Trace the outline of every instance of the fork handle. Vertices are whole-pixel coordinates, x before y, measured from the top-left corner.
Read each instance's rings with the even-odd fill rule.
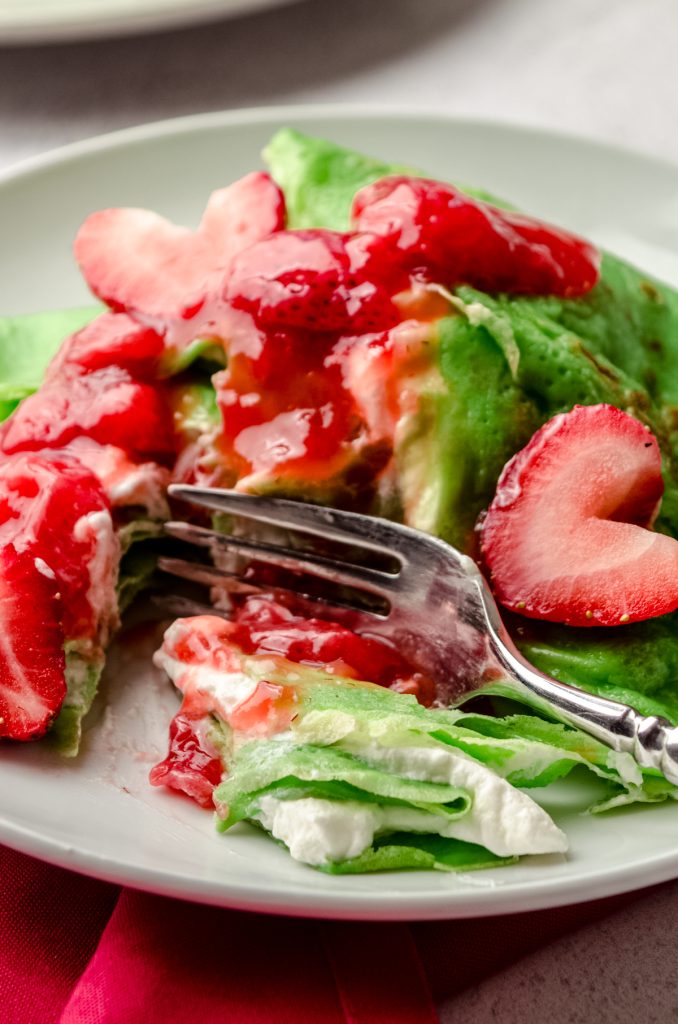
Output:
[[[519,699],[535,709],[565,724],[574,726],[599,740],[614,750],[631,754],[640,766],[657,770],[671,783],[678,786],[678,729],[662,716],[643,716],[633,708],[620,702],[590,694],[554,679],[539,671],[522,657],[512,641],[492,601],[491,606],[485,601],[491,646],[496,659],[509,676],[508,685],[493,687]]]

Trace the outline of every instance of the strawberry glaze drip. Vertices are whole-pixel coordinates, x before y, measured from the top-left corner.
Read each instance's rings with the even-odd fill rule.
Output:
[[[298,664],[319,668],[329,673],[372,682],[400,692],[414,694],[423,704],[431,704],[434,693],[433,683],[414,671],[396,650],[381,640],[363,637],[336,623],[318,619],[307,619],[266,597],[250,597],[236,611],[232,622],[211,620],[209,630],[189,629],[172,645],[172,657],[188,666],[203,665],[226,672],[233,670],[233,645],[247,655],[274,655]],[[224,766],[206,736],[206,725],[210,720],[200,702],[189,692],[171,726],[168,756],[151,771],[150,780],[155,785],[164,785],[184,793],[204,806],[212,806],[208,795],[220,779]],[[270,735],[288,728],[293,715],[296,698],[294,687],[261,680],[251,695],[228,714],[231,728],[257,736]]]
[[[170,723],[169,736],[170,744],[168,756],[151,770],[149,777],[152,784],[156,786],[163,785],[182,792],[193,799],[201,806],[207,808],[212,808],[212,791],[219,782],[223,771],[221,761],[209,747],[209,743],[200,733],[201,720],[180,711]]]
[[[234,337],[229,337],[229,368],[215,379],[224,424],[219,444],[224,483],[232,485],[246,477],[246,485],[282,476],[302,482],[309,488],[346,477],[375,440],[346,379],[347,350],[369,335],[385,337],[408,316],[417,317],[418,303],[406,300],[431,282],[451,287],[464,283],[490,291],[526,295],[580,296],[598,280],[598,254],[592,246],[575,236],[519,214],[498,209],[464,195],[450,185],[418,178],[392,177],[374,183],[357,193],[352,213],[355,230],[343,234],[326,230],[278,231],[237,254],[224,283],[221,300],[243,317]],[[386,452],[372,471],[371,485],[390,455]],[[390,448],[393,438],[379,439]]]

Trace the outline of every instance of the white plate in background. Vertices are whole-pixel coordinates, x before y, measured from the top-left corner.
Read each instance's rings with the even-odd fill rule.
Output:
[[[0,0],[0,46],[76,41],[114,35],[129,35],[156,30],[176,28],[207,21],[253,13],[268,7],[278,6],[293,0]]]

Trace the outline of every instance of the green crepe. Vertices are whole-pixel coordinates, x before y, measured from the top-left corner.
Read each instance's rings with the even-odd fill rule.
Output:
[[[449,819],[463,816],[468,810],[471,797],[456,788],[398,777],[370,767],[359,759],[335,749],[295,745],[277,741],[251,743],[239,752],[229,778],[216,790],[216,799],[229,805],[229,816],[218,825],[222,831],[246,818],[256,823],[258,803],[263,794],[273,795],[282,800],[298,800],[306,797],[347,803],[351,806],[400,806]],[[408,869],[471,870],[513,863],[517,858],[497,856],[480,845],[434,834],[407,832],[392,832],[375,838],[372,844],[356,857],[331,861],[316,866],[332,875]]]
[[[222,815],[217,827],[223,832],[244,819],[273,829],[261,801],[266,797],[281,802],[315,799],[335,807],[342,804],[354,817],[369,808],[424,813],[426,818],[408,817],[409,828],[385,825],[358,856],[313,864],[334,874],[400,868],[436,868],[442,870],[468,870],[510,862],[511,858],[443,833],[451,821],[463,821],[472,811],[476,822],[484,820],[503,834],[510,834],[514,819],[530,813],[531,800],[516,806],[509,795],[513,786],[530,789],[549,785],[576,769],[586,769],[602,783],[601,799],[591,810],[598,811],[631,803],[662,801],[676,791],[654,772],[641,773],[629,755],[617,755],[597,741],[573,729],[528,716],[495,717],[424,708],[414,698],[378,686],[344,678],[266,655],[248,655],[229,643],[229,674],[294,690],[294,715],[288,731],[276,737],[255,739],[220,722],[229,775],[215,790],[215,802]],[[434,766],[441,752],[454,755],[463,783],[456,785],[425,779],[423,754],[432,755]],[[533,828],[545,827],[537,811]],[[522,842],[513,832],[512,844]],[[477,767],[467,775],[469,762]]]
[[[264,158],[285,196],[288,227],[295,229],[321,227],[344,232],[350,228],[350,207],[356,191],[382,177],[395,174],[422,174],[410,165],[381,161],[323,139],[307,136],[293,129],[283,128],[275,134],[263,152]],[[508,206],[482,190],[463,186],[465,191],[481,199],[492,200],[498,205]]]
[[[373,846],[357,857],[329,863],[322,868],[328,874],[353,874],[392,870],[417,870],[467,871],[504,866],[515,862],[517,858],[499,857],[479,845],[433,834],[395,833],[375,839]]]
[[[450,296],[450,316],[438,321],[437,372],[423,375],[417,416],[412,417],[396,450],[398,500],[407,522],[471,551],[477,515],[490,503],[501,468],[544,421],[576,404],[611,403],[629,411],[651,427],[662,447],[666,489],[657,528],[678,538],[678,292],[611,255],[604,254],[600,283],[585,297],[577,300],[490,296],[464,286]],[[678,635],[676,615],[613,630],[576,630],[528,620],[513,623],[516,642],[539,667],[568,682],[630,702],[642,710],[660,712],[678,723]],[[346,230],[354,191],[376,178],[403,170],[289,130],[282,130],[264,151],[273,175],[285,190],[291,227],[319,225]]]
[[[0,420],[6,418],[21,400],[36,390],[42,381],[44,371],[65,337],[83,327],[95,317],[100,310],[91,306],[73,309],[0,318]]]
[[[291,670],[296,677],[294,685],[300,690],[297,715],[292,727],[296,734],[313,740],[344,744],[367,742],[375,738],[398,746],[427,745],[432,741],[456,748],[486,765],[512,785],[530,788],[546,786],[570,773],[574,768],[582,767],[610,785],[610,797],[628,802],[664,799],[674,788],[649,770],[639,775],[630,757],[613,755],[605,745],[578,730],[542,720],[532,715],[511,715],[505,718],[496,718],[455,710],[423,708],[413,696],[398,694],[380,687],[342,680],[336,685],[333,676],[302,666]],[[350,731],[341,714],[354,716],[362,731]],[[268,673],[269,680],[284,683],[288,681],[286,674]]]

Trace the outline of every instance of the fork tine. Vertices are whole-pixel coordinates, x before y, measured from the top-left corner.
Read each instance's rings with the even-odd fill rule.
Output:
[[[228,490],[196,487],[191,485],[174,484],[169,487],[170,496],[222,512],[255,520],[296,532],[300,531],[326,539],[334,540],[386,555],[399,557],[401,546],[398,531],[382,520],[351,512],[279,498],[269,498]]]
[[[257,594],[286,593],[298,600],[300,597],[311,613],[350,612],[375,622],[382,617],[377,613],[342,600],[325,598],[309,594],[267,581],[265,587],[249,580],[244,580],[236,574],[212,565],[200,565],[177,558],[161,557],[158,561],[158,567],[163,571],[189,581],[237,594]],[[187,599],[169,597],[166,601],[180,604]],[[190,600],[185,603],[201,608],[203,612],[209,609]],[[197,614],[195,611],[187,614]]]
[[[170,535],[205,546],[216,544],[221,548],[251,557],[257,561],[294,572],[301,572],[333,583],[367,591],[380,597],[387,598],[393,591],[397,576],[374,569],[341,562],[312,552],[302,552],[289,548],[194,527],[185,529],[181,523],[171,522],[165,526]]]
[[[164,557],[158,558],[158,568],[163,571],[189,581],[212,586],[217,586],[231,593],[246,595],[262,593],[263,588],[253,583],[244,580],[235,573],[220,569],[212,565],[203,565],[176,558]]]
[[[164,523],[164,532],[174,538],[200,547],[211,548],[219,534],[213,530],[182,521],[172,521]]]
[[[223,618],[230,618],[228,612],[213,605],[209,605],[178,595],[167,595],[153,594],[150,599],[154,606],[164,612],[175,617],[191,617],[199,615],[216,615]]]

